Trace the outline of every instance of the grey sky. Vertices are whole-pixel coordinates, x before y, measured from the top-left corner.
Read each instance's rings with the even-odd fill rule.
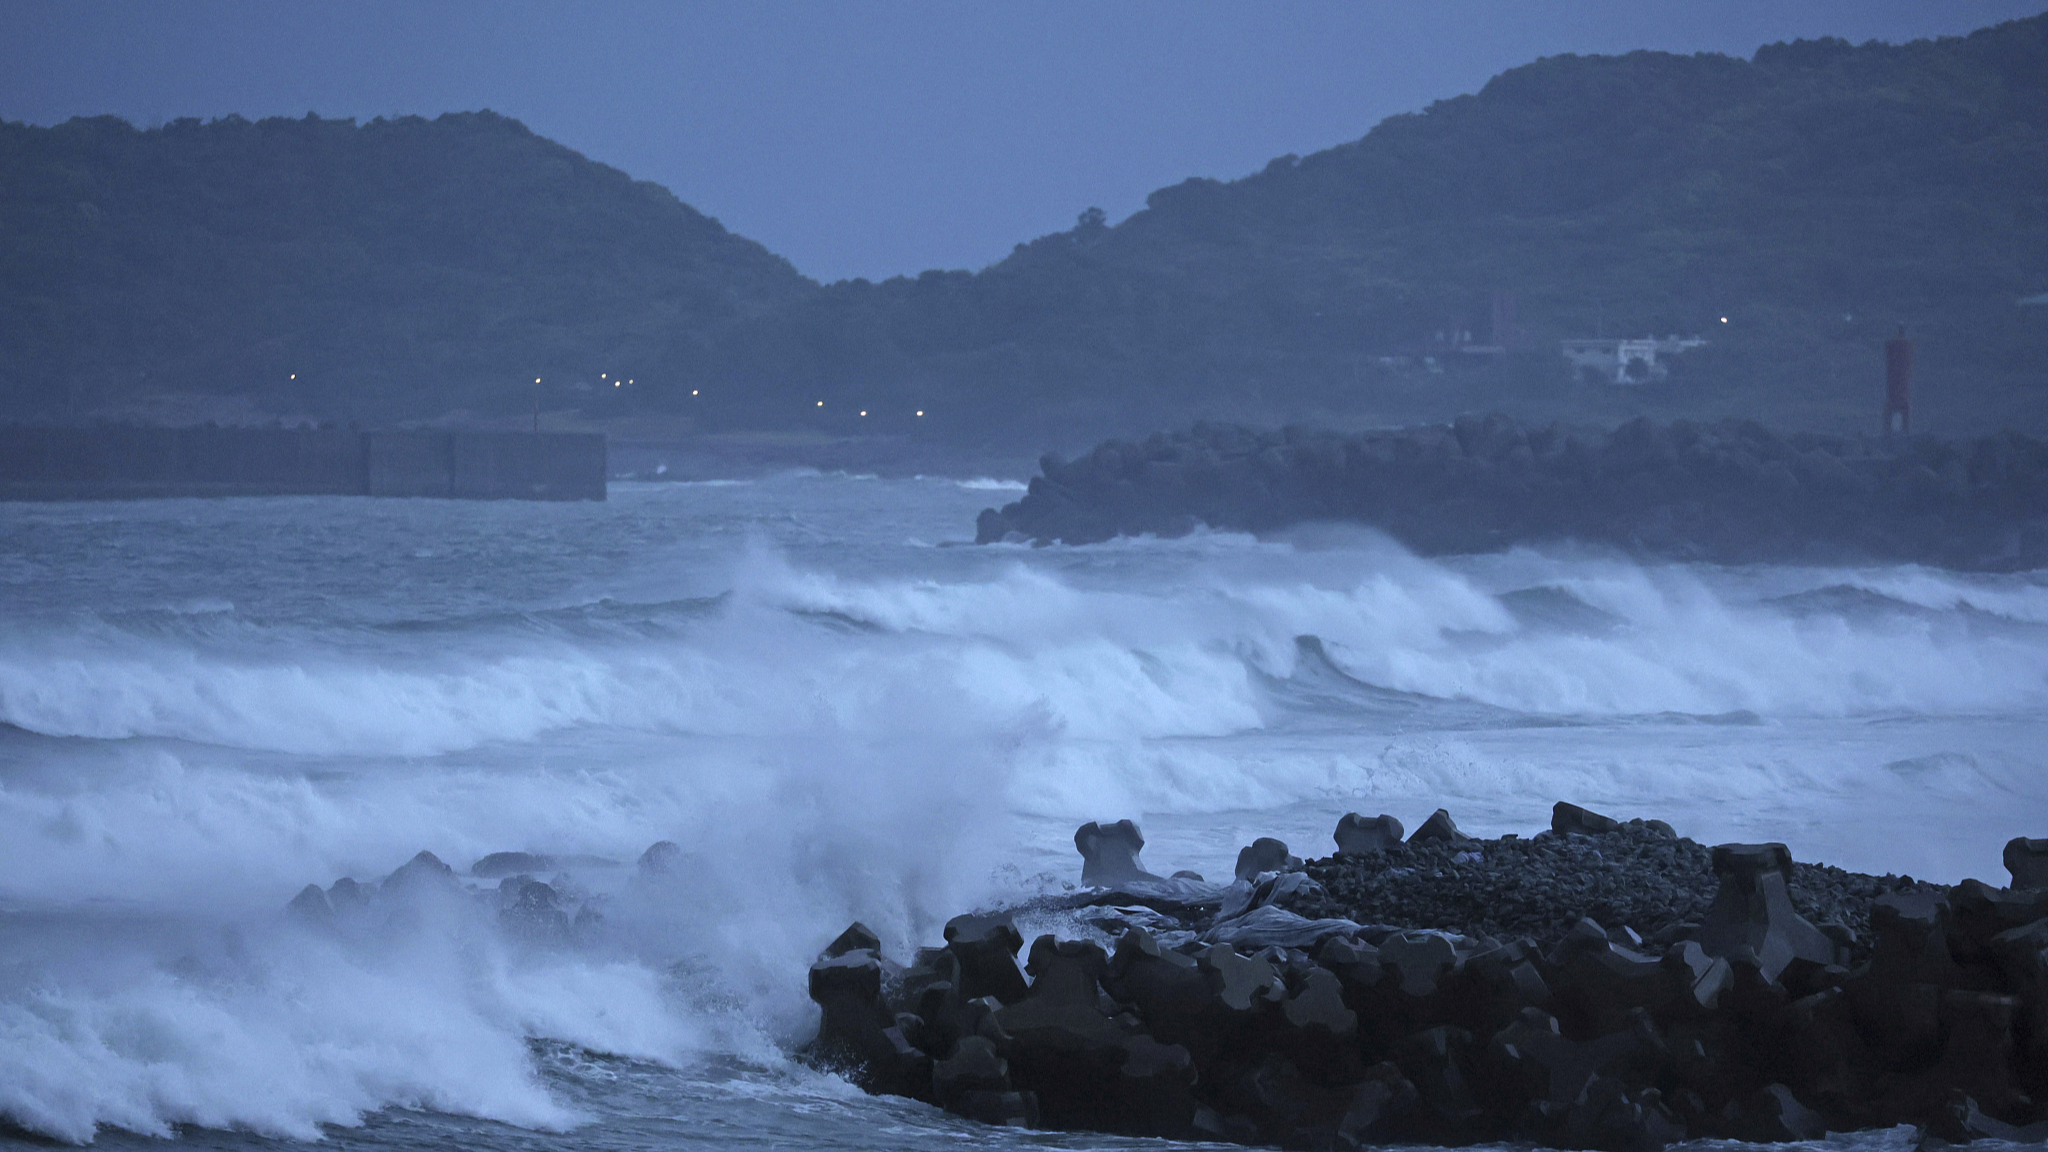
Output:
[[[115,113],[145,125],[188,114],[372,116],[492,107],[589,156],[658,183],[823,280],[985,265],[1097,204],[1116,220],[1140,207],[1148,191],[1193,175],[1236,178],[1287,152],[1305,153],[1361,136],[1380,118],[1478,88],[1491,74],[1542,55],[1655,49],[1749,54],[1761,42],[1826,35],[1895,41],[1957,32],[2042,11],[2048,0],[1655,0],[1216,3],[1208,0],[1124,0],[1116,3],[760,0],[726,3],[327,0],[0,0],[0,118],[49,124],[77,114]]]

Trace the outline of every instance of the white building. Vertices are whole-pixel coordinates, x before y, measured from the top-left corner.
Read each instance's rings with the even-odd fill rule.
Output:
[[[1705,339],[1697,337],[1683,338],[1673,335],[1662,339],[1647,337],[1635,339],[1585,338],[1561,340],[1562,355],[1578,370],[1589,370],[1604,380],[1617,384],[1639,384],[1668,377],[1669,367],[1662,359],[1705,345]]]

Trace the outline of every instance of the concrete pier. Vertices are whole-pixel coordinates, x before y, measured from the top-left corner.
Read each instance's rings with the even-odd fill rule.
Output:
[[[0,426],[0,500],[78,500],[208,496],[323,495],[409,496],[466,499],[603,500],[606,496],[606,445],[600,434],[284,429]]]

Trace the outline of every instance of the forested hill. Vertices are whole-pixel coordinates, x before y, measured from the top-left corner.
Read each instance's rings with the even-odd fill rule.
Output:
[[[1783,425],[1848,431],[1876,426],[1882,341],[1902,322],[1919,341],[1918,421],[1939,430],[2048,425],[2048,308],[2019,309],[2017,299],[2048,290],[2048,16],[1952,38],[1893,46],[1824,40],[1767,46],[1750,59],[1656,53],[1544,59],[1498,76],[1478,92],[1384,121],[1362,139],[1227,183],[1196,179],[1153,193],[1146,209],[1111,228],[1089,215],[1074,230],[1033,241],[987,271],[836,285],[792,311],[764,318],[718,369],[755,382],[809,378],[834,403],[946,406],[967,424],[1141,430],[1200,416],[1255,420],[1436,418],[1483,405],[1532,417],[1759,416]],[[1678,360],[1671,380],[1647,388],[1585,387],[1563,369],[1557,339],[1605,335],[1702,334],[1713,343]],[[1502,359],[1442,354],[1435,335],[1467,329],[1487,342],[1495,291],[1511,294],[1522,352]],[[1443,374],[1422,364],[1435,346]]]
[[[110,119],[0,128],[0,414],[91,414],[152,391],[250,393],[268,410],[378,419],[525,410],[540,375],[548,408],[689,418],[700,427],[923,433],[955,442],[1067,448],[1198,419],[1401,423],[1487,408],[1538,421],[1753,417],[1790,429],[1865,431],[1877,423],[1881,343],[1902,322],[1920,342],[1915,427],[1957,434],[2004,426],[2048,432],[2048,308],[2016,304],[2048,289],[2048,15],[1953,38],[1894,45],[1807,41],[1761,48],[1752,59],[1661,54],[1547,58],[1497,76],[1480,91],[1382,122],[1362,139],[1225,183],[1198,178],[1154,193],[1145,209],[1113,226],[1095,212],[984,270],[822,286],[669,196],[486,113],[388,121],[182,121],[144,132]],[[1670,378],[1636,386],[1590,383],[1566,368],[1557,340],[1594,335],[1704,335],[1710,344],[1673,360]],[[1502,357],[1457,351],[1461,332],[1509,348]],[[632,388],[589,390],[598,370],[629,376]],[[1511,303],[1514,322],[1496,334],[1493,313]]]
[[[432,415],[457,407],[519,409],[532,404],[533,380],[638,370],[738,320],[798,301],[816,286],[758,244],[733,235],[668,193],[536,136],[514,120],[486,112],[367,122],[316,119],[179,121],[144,132],[116,118],[76,119],[48,129],[0,122],[0,419],[117,410],[130,398],[165,392],[248,395],[258,410],[376,419]]]

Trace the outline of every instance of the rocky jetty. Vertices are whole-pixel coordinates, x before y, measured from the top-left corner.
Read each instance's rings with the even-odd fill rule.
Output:
[[[1751,421],[1659,424],[1642,418],[1608,432],[1526,426],[1499,415],[1461,418],[1447,426],[1349,434],[1293,428],[1270,430],[1208,424],[1138,442],[1109,441],[1071,462],[1047,456],[1023,499],[979,516],[977,541],[1097,542],[1119,535],[1181,536],[1200,526],[1265,533],[1316,520],[1376,526],[1422,554],[1463,554],[1566,539],[1620,548],[1640,556],[1720,562],[1921,562],[1959,569],[2014,570],[2048,566],[2048,443],[2015,433],[1953,441],[1924,436],[1863,439],[1812,434],[1778,435]]]
[[[868,1090],[910,1096],[989,1123],[1320,1149],[1395,1143],[1525,1142],[1560,1148],[1650,1149],[1693,1138],[1798,1141],[1837,1131],[1916,1124],[1927,1141],[2048,1141],[2048,840],[2015,839],[2007,850],[2008,888],[1968,879],[1954,888],[1794,862],[1783,844],[1698,845],[1658,821],[1618,820],[1560,802],[1547,829],[1528,837],[1470,838],[1440,809],[1404,841],[1398,819],[1348,814],[1336,828],[1337,854],[1305,863],[1271,838],[1245,847],[1234,882],[1214,885],[1186,871],[1163,879],[1138,863],[1144,837],[1130,821],[1081,828],[1085,886],[1069,895],[957,918],[905,967],[883,956],[876,935],[857,923],[824,949],[809,978],[824,1019],[811,1058],[847,1071]],[[1087,938],[1024,940],[1017,917],[1064,912]]]

